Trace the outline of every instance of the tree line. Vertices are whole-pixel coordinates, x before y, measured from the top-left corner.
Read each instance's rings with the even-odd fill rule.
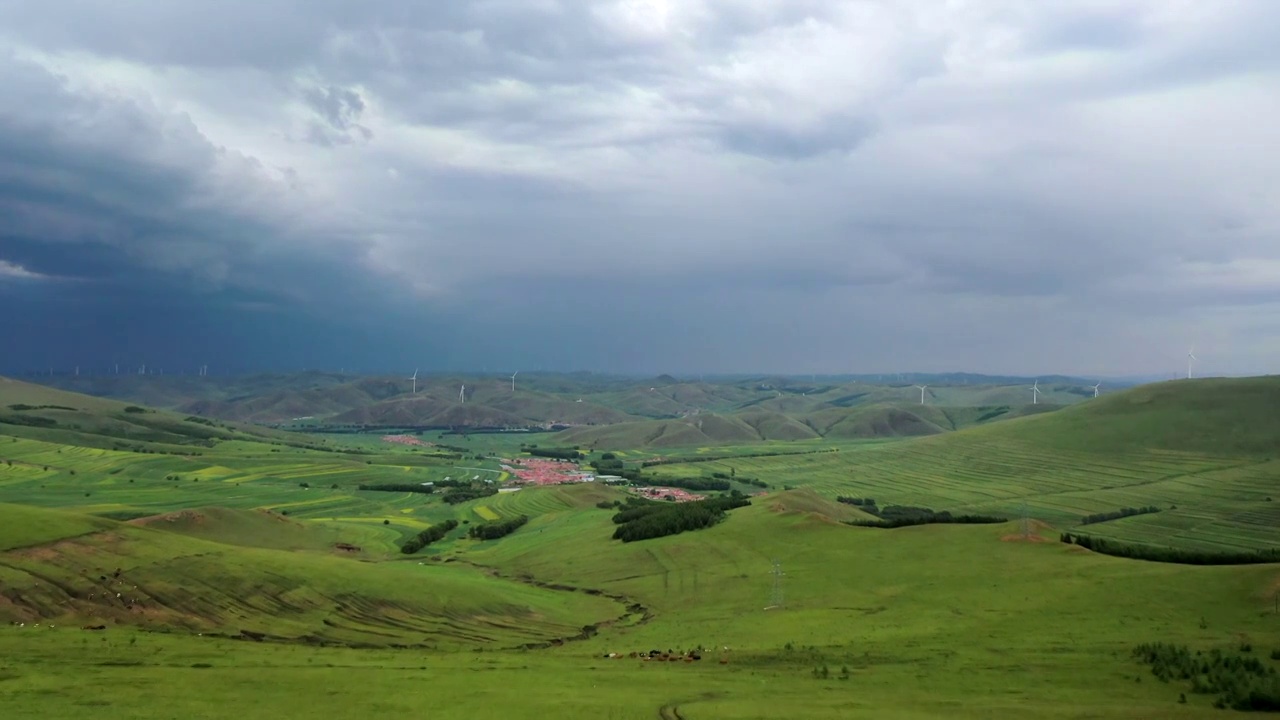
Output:
[[[601,459],[593,461],[589,464],[598,474],[619,476],[633,482],[640,482],[643,474],[639,468],[627,468],[621,460],[617,459],[611,453],[607,453]]]
[[[583,453],[576,448],[540,448],[535,445],[522,448],[525,453],[538,457],[571,461],[575,461],[584,457]]]
[[[459,487],[448,490],[442,497],[443,501],[449,504],[457,504],[489,496],[495,495],[499,492],[495,487],[489,486],[469,487]]]
[[[828,449],[804,451],[766,451],[738,454],[700,455],[695,457],[677,458],[664,458],[642,461],[642,467],[649,467],[670,464],[688,464],[760,457],[770,457],[814,454],[832,452],[838,452],[839,448],[828,448]]]
[[[665,477],[652,477],[649,482],[657,486],[678,488],[693,491],[713,491],[728,492],[731,488],[730,482],[726,480],[696,477],[677,478]]]
[[[400,547],[403,554],[414,554],[424,547],[443,538],[449,532],[458,526],[457,520],[451,519],[442,523],[429,527],[408,540]]]
[[[618,525],[613,535],[614,539],[629,542],[665,536],[710,527],[725,519],[729,510],[751,504],[747,497],[737,494],[684,503],[673,503],[650,501],[631,498],[624,509],[613,516],[613,522]]]
[[[862,527],[893,528],[929,524],[995,524],[1007,522],[1007,518],[996,516],[961,514],[953,514],[947,511],[935,511],[929,508],[912,506],[890,506],[877,510],[874,505],[862,505],[863,510],[876,516],[877,520],[856,520],[846,521],[847,524]]]
[[[1127,507],[1111,512],[1093,514],[1083,517],[1079,524],[1084,525],[1099,523],[1138,515],[1156,513],[1160,512],[1160,508],[1155,506],[1147,506],[1139,508]]]
[[[486,523],[472,526],[467,533],[473,539],[486,540],[498,539],[510,534],[528,522],[528,516],[523,515],[501,521]]]
[[[1230,565],[1259,564],[1280,562],[1280,548],[1232,552],[1211,551],[1132,544],[1067,532],[1060,535],[1061,542],[1076,545],[1098,553],[1124,558],[1189,565]]]

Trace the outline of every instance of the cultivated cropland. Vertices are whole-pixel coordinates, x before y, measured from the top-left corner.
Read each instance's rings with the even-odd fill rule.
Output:
[[[1280,708],[1280,378],[1195,379],[1099,388],[1090,379],[947,376],[624,378],[582,374],[365,376],[310,372],[238,377],[92,374],[0,379],[0,707],[4,718],[557,718],[1213,718]]]

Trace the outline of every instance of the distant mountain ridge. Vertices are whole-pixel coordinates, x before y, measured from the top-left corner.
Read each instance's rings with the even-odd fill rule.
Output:
[[[562,439],[589,444],[626,439],[636,446],[894,437],[928,435],[1061,407],[1093,397],[1093,388],[1076,380],[1050,378],[1017,384],[979,383],[983,376],[960,374],[915,377],[960,379],[962,383],[892,381],[879,383],[831,378],[762,376],[732,381],[684,381],[670,375],[642,378],[533,373],[517,376],[514,391],[509,376],[421,375],[417,378],[306,373],[241,377],[106,376],[38,378],[69,390],[167,408],[184,414],[284,427],[304,422],[313,426],[475,429],[572,428]],[[1040,390],[1033,398],[1032,384]]]

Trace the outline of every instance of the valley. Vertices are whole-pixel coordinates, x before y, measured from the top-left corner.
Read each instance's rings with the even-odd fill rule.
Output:
[[[1210,554],[1280,548],[1275,377],[1152,384],[996,422],[969,422],[917,437],[817,437],[671,445],[636,440],[628,426],[691,420],[638,420],[553,432],[477,432],[371,427],[364,433],[304,433],[152,408],[9,380],[0,381],[0,701],[22,718],[127,708],[128,717],[220,718],[234,704],[238,718],[428,711],[433,717],[731,718],[790,717],[1218,718],[1221,692],[1193,693],[1190,681],[1163,682],[1131,654],[1140,643],[1162,642],[1250,657],[1280,669],[1279,563],[1192,565],[1114,557],[1060,541],[1062,532]],[[696,494],[743,499],[708,527],[628,542],[611,539],[624,508],[664,513],[685,503],[643,503],[625,480],[637,486],[707,486]],[[876,516],[840,498],[1005,519],[987,524],[923,524],[892,529],[852,526]],[[512,468],[576,448],[586,482],[521,485]],[[473,528],[520,518],[526,521],[494,540],[472,537]],[[650,650],[699,653],[700,660],[667,662],[639,658]],[[1150,506],[1159,511],[1082,524],[1087,516]],[[435,527],[444,531],[415,553],[402,552],[405,542]]]

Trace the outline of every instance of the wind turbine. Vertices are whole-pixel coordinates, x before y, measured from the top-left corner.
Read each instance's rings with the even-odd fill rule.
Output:
[[[1194,348],[1190,348],[1187,356],[1188,360],[1187,369],[1187,379],[1192,379],[1192,368],[1193,362],[1197,360],[1194,354]]]
[[[460,403],[465,404],[465,384],[461,386],[460,393]]]
[[[921,393],[921,397],[920,404],[925,404],[925,392],[928,386],[926,385],[918,385],[914,387],[919,389]]]
[[[416,395],[416,378],[419,370],[415,367],[415,373],[408,379],[411,379],[413,383],[412,389],[412,393]]]
[[[1033,405],[1038,403],[1038,396],[1040,392],[1038,388],[1038,380],[1036,380],[1032,387],[1033,393]]]
[[[517,370],[511,377],[511,390],[513,394],[516,389],[516,376],[519,374]]]
[[[1092,397],[1097,398],[1099,395],[1099,388],[1101,383],[1100,382],[1091,387],[1094,393]]]

